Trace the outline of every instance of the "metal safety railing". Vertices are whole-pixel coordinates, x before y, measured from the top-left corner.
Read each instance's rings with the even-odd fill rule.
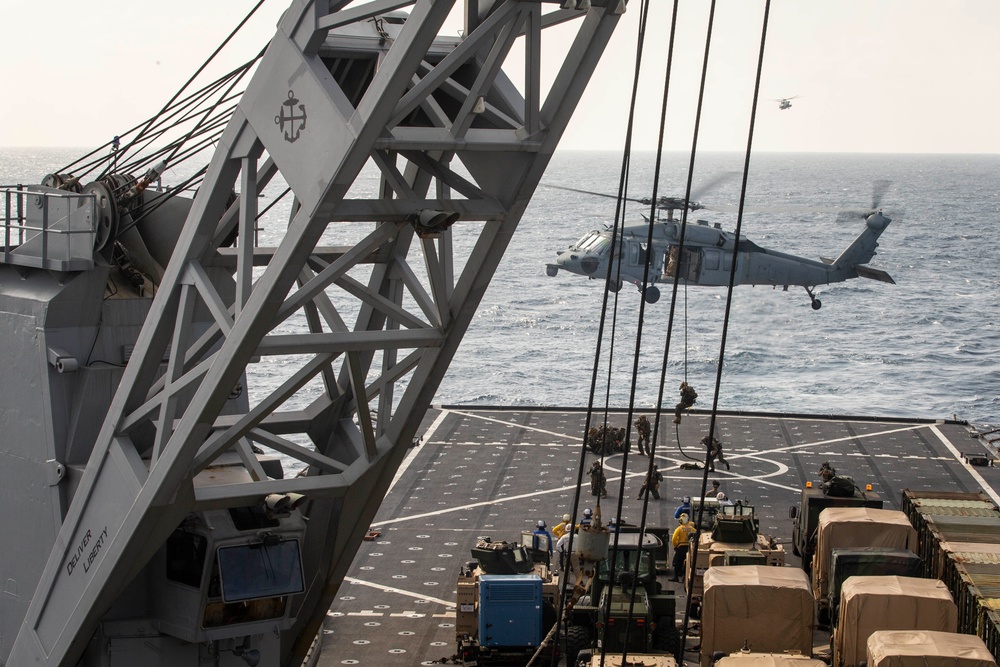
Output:
[[[97,229],[96,198],[92,193],[81,194],[35,185],[25,186],[20,185],[2,188],[4,205],[2,263],[59,271],[82,271],[92,269],[94,265],[93,253]]]

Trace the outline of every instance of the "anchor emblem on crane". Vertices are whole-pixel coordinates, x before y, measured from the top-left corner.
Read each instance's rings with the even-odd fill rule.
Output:
[[[305,106],[304,104],[299,104],[299,100],[295,97],[293,90],[288,90],[288,99],[282,104],[279,115],[275,117],[275,123],[279,126],[279,130],[283,132],[284,138],[288,143],[293,143],[300,137],[301,131],[305,129],[307,117]],[[296,104],[301,115],[296,115]],[[287,107],[288,115],[286,115],[286,108]],[[288,128],[286,131],[286,122]]]

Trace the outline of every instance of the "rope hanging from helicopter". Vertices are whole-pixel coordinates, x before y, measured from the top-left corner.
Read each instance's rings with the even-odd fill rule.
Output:
[[[637,35],[635,67],[628,116],[611,245],[609,251],[613,258],[619,250],[618,245],[623,225],[625,202],[624,193],[627,192],[633,130],[644,40],[650,4],[650,0],[641,0],[639,26]],[[593,366],[579,462],[576,489],[573,505],[572,525],[579,525],[577,513],[581,503],[581,492],[588,451],[587,441],[594,418],[594,411],[598,377],[601,366],[601,353],[608,313],[609,287],[612,280],[621,281],[621,266],[618,262],[618,275],[612,277],[610,265],[605,279]],[[618,293],[614,291],[615,297],[612,305],[611,322],[611,344],[609,349],[607,381],[604,388],[603,424],[606,435],[610,408],[611,373],[618,309]],[[566,627],[569,620],[565,614],[560,614],[554,641],[558,644],[560,637],[567,638]],[[602,447],[595,465],[600,466],[597,479],[603,480],[605,449]],[[560,599],[569,600],[569,577],[563,577]],[[597,496],[597,514],[599,519],[603,489],[598,481]],[[567,550],[570,554],[574,551],[574,531],[571,530]],[[616,518],[621,516],[622,493],[619,493],[619,503],[616,509]],[[623,488],[626,475],[624,466],[620,483]],[[553,652],[551,664],[556,665],[557,652]]]
[[[708,474],[714,459],[721,451],[712,447],[716,426],[719,396],[735,277],[735,258],[731,263],[727,296],[708,433],[701,441],[707,444],[702,475],[701,496],[705,496],[708,483]],[[663,143],[665,132],[666,108],[670,83],[679,0],[674,0],[672,20],[663,93],[657,151],[653,182],[653,194],[651,198],[651,213],[648,224],[647,250],[652,248],[653,227],[656,221],[657,188],[662,164]],[[646,474],[648,479],[653,474],[668,360],[676,313],[676,305],[681,273],[678,266],[673,272],[672,293],[654,421],[649,446],[649,460]],[[713,0],[710,7],[699,91],[685,193],[685,202],[690,202],[702,111],[716,5]],[[735,237],[738,245],[741,232],[743,211],[752,145],[754,124],[759,92],[770,0],[766,0],[750,121]],[[645,299],[640,299],[632,372],[632,380],[629,400],[625,442],[629,443],[635,404],[635,400],[644,316]],[[622,203],[627,187],[635,93],[633,89],[633,104],[630,108],[629,123],[619,188],[619,204],[617,208],[610,255],[615,258],[616,244],[619,240],[620,213],[623,207]],[[603,296],[602,311],[586,425],[588,430],[591,422],[596,384],[596,375],[599,365],[608,300],[608,288]],[[605,424],[609,408],[610,382],[614,341],[617,325],[617,295],[612,316],[612,340],[608,366],[608,382],[605,394]],[[685,609],[682,636],[678,645],[676,658],[679,662],[683,660],[683,650],[687,636],[687,628],[691,613],[691,594],[689,589]],[[615,515],[620,520],[625,480],[627,475],[629,449],[627,445],[623,451],[618,508]],[[684,327],[684,375],[686,384],[688,363],[687,296],[687,285],[685,284]],[[678,250],[678,258],[683,254],[689,206],[684,205],[681,217]],[[695,564],[704,508],[702,503],[699,512],[690,562]],[[645,533],[648,514],[649,492],[644,498],[639,530],[639,540]],[[633,581],[628,626],[630,627],[636,595],[637,570],[633,575]],[[646,258],[641,288],[644,292],[649,283],[650,257]],[[642,44],[646,17],[645,12],[640,19],[639,52]],[[581,458],[579,483],[582,479],[582,471],[586,456],[586,438]],[[606,287],[611,287],[611,268],[615,264],[610,262]],[[615,549],[609,569],[610,573],[616,571],[614,561]],[[686,579],[690,587],[694,579],[693,571]],[[575,507],[579,505],[580,488],[578,484]],[[602,447],[600,463],[603,469],[604,451]],[[637,78],[640,58],[637,54],[636,69]],[[621,275],[621,264],[619,260],[617,280]],[[676,437],[680,448],[679,428]],[[614,536],[616,546],[618,534],[616,529]]]
[[[725,306],[708,433],[703,442],[707,445],[702,479],[701,498],[705,498],[708,482],[708,474],[714,457],[721,459],[721,450],[716,445],[715,434],[718,412],[718,406],[736,273],[736,259],[734,255],[730,267]],[[765,0],[753,96],[749,117],[749,122],[736,225],[734,231],[734,238],[737,248],[740,241],[754,133],[770,8],[770,0]],[[692,608],[692,587],[695,576],[698,550],[704,506],[701,502],[695,533],[689,555],[692,568],[685,579],[687,588],[685,611],[677,657],[678,662],[682,662]],[[687,195],[690,196],[691,179],[704,86],[711,40],[712,25],[716,0],[712,0],[705,50],[705,54],[696,120],[695,135]],[[662,368],[666,370],[666,354]],[[675,276],[675,294],[678,280]],[[661,391],[663,383],[661,378]]]

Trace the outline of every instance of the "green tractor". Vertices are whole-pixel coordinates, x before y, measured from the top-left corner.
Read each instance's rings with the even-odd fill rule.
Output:
[[[571,624],[567,629],[567,665],[574,665],[578,650],[599,649],[607,653],[654,653],[675,654],[679,647],[680,636],[675,623],[676,599],[670,591],[665,592],[656,575],[656,552],[662,548],[662,541],[654,534],[646,532],[640,546],[639,533],[623,532],[618,535],[617,548],[613,537],[607,559],[600,562],[585,594],[581,596],[570,612]]]

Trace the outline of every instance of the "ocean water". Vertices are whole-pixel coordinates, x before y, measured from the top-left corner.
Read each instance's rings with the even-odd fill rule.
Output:
[[[718,402],[721,409],[924,418],[961,418],[978,425],[1000,425],[1000,251],[995,237],[1000,229],[1000,155],[757,154],[753,157],[748,182],[747,209],[867,207],[879,182],[889,182],[879,203],[893,222],[883,234],[873,266],[893,275],[896,286],[862,279],[817,288],[824,307],[814,312],[802,288],[737,287],[734,292]],[[562,272],[554,278],[545,275],[545,263],[583,234],[613,222],[615,201],[541,186],[534,197],[436,397],[437,404],[581,407],[588,403],[602,301],[602,283]],[[700,393],[697,408],[712,407],[727,290],[720,288],[681,287],[676,304],[663,403],[669,410],[677,400],[677,384],[686,378]],[[750,212],[744,216],[743,235],[761,246],[812,258],[837,256],[862,231],[863,221],[830,213]],[[630,399],[639,302],[638,290],[627,286],[618,294],[613,361],[606,359],[612,340],[610,327],[605,331],[600,388],[608,387],[610,405],[626,406]],[[645,310],[634,399],[639,410],[655,406],[669,325],[670,285],[661,285],[663,297]],[[619,154],[562,152],[555,154],[544,182],[610,194],[617,190]],[[744,156],[733,153],[704,153],[696,160],[694,185],[722,179],[697,197],[707,204],[736,205]],[[0,149],[0,183],[34,182],[83,152],[70,149]],[[685,154],[666,155],[658,194],[683,194],[688,164]],[[652,193],[653,154],[633,155],[630,195],[638,198]],[[275,243],[287,221],[287,201],[262,220],[261,243]],[[250,382],[268,386],[280,381],[282,360],[251,366]],[[733,230],[736,214],[702,210],[691,215]],[[639,222],[640,205],[626,209],[626,224]],[[456,248],[463,253],[462,229],[456,229]],[[285,186],[273,182],[267,192],[280,192]],[[359,188],[374,187],[370,177]]]

